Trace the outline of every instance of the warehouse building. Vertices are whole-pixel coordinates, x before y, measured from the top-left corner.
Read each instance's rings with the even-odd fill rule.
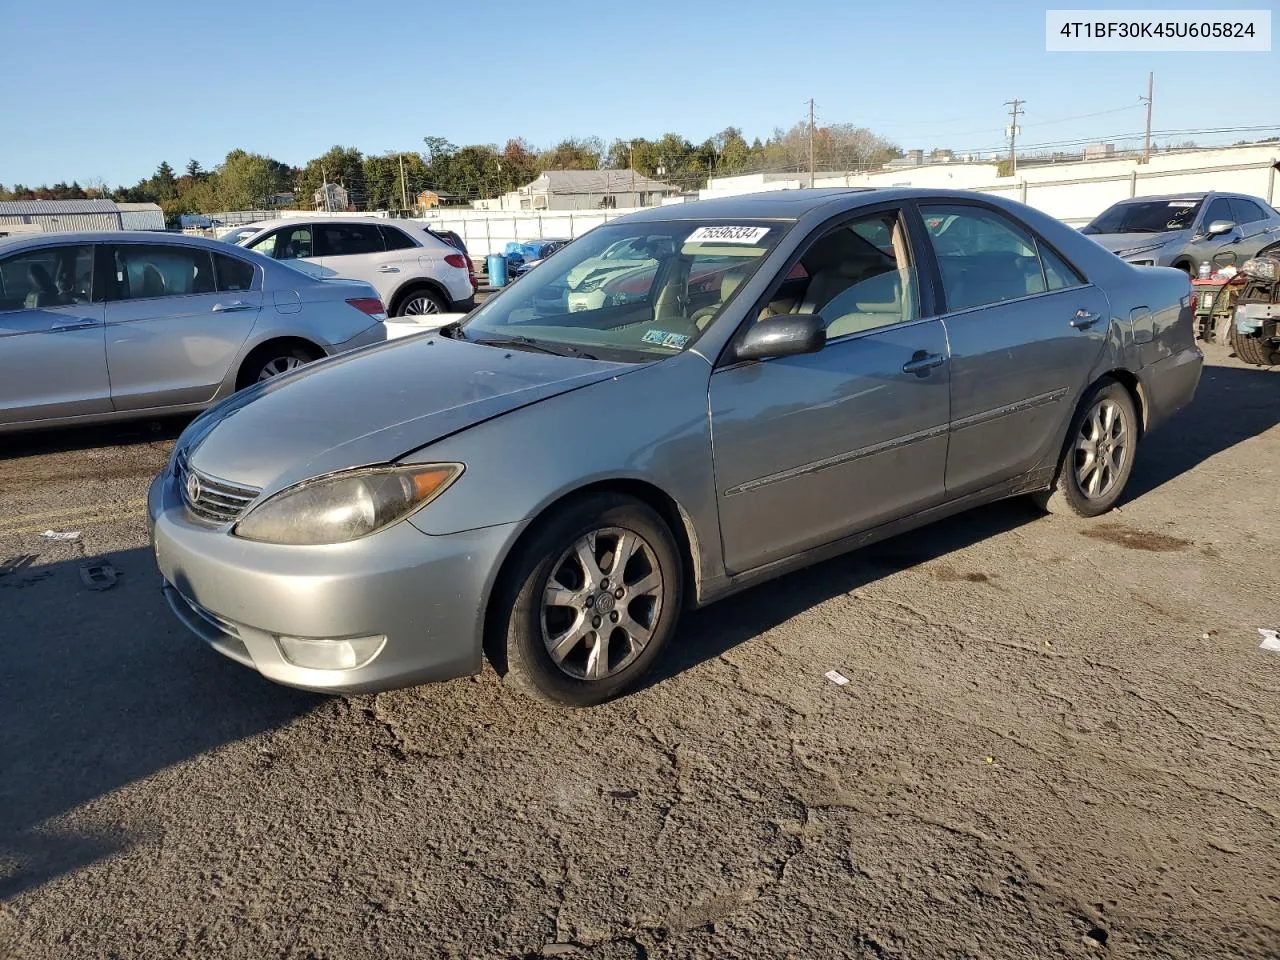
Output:
[[[74,200],[0,201],[0,236],[22,233],[59,232],[89,230],[164,230],[165,226],[163,210],[155,203],[116,203],[107,199]]]

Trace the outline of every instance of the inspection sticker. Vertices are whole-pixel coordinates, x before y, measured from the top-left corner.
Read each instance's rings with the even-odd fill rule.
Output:
[[[725,225],[721,226],[699,227],[686,239],[685,243],[728,243],[752,245],[756,244],[772,229],[767,227]]]
[[[642,342],[681,349],[689,340],[688,336],[656,329],[652,329],[645,332],[642,337]]]

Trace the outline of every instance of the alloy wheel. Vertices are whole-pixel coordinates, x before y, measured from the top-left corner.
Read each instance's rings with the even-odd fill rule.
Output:
[[[662,615],[663,577],[653,545],[633,531],[610,526],[592,531],[578,538],[557,561],[543,591],[541,621],[543,642],[553,662],[565,673],[579,680],[602,680],[615,675],[635,661],[649,643]]]
[[[1107,495],[1120,477],[1131,447],[1128,428],[1123,410],[1114,400],[1105,397],[1098,400],[1081,422],[1075,445],[1075,479],[1080,492],[1089,499],[1101,499]]]
[[[258,381],[264,381],[304,365],[304,361],[294,356],[286,356],[273,359],[264,364],[258,376]]]
[[[404,305],[402,316],[413,316],[437,314],[441,312],[440,307],[436,301],[430,297],[423,295],[419,295],[408,300]]]

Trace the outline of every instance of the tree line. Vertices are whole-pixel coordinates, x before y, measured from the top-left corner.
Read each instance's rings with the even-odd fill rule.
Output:
[[[494,197],[528,183],[547,170],[631,169],[684,190],[697,190],[711,177],[765,171],[808,171],[812,138],[813,163],[817,170],[872,169],[901,154],[900,148],[870,131],[850,124],[835,124],[810,131],[805,122],[786,130],[778,128],[769,138],[747,141],[739,128],[729,127],[697,144],[674,132],[653,140],[644,138],[616,139],[606,146],[599,137],[567,138],[549,148],[537,149],[522,138],[510,138],[501,149],[492,143],[458,146],[439,136],[424,137],[421,151],[366,156],[356,147],[338,145],[297,168],[262,154],[233,150],[211,170],[192,158],[179,174],[166,160],[136,185],[111,188],[103,183],[0,187],[0,200],[77,199],[105,198],[123,202],[158,202],[171,222],[181,214],[312,206],[323,184],[341,185],[351,208],[363,211],[412,207],[421,191],[434,191],[444,205],[466,204],[475,199]]]

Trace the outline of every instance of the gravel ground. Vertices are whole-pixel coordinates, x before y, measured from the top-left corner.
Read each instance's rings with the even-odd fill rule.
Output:
[[[344,701],[277,688],[189,638],[164,609],[147,544],[142,499],[180,423],[9,439],[0,460],[0,559],[32,557],[0,584],[0,955],[8,957],[718,957],[1280,957],[1280,655],[1259,650],[1257,627],[1277,627],[1275,492],[1280,485],[1280,375],[1244,367],[1213,349],[1196,406],[1143,445],[1127,502],[1098,522],[1039,516],[1020,501],[993,506],[778,581],[687,617],[660,675],[647,689],[600,709],[565,713],[514,697],[493,675]],[[114,590],[92,592],[78,575],[86,558],[106,558],[121,574]],[[44,529],[82,531],[81,544],[50,544],[37,536]],[[834,668],[850,680],[841,687],[823,677]]]

